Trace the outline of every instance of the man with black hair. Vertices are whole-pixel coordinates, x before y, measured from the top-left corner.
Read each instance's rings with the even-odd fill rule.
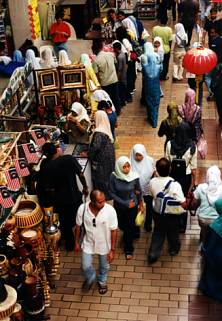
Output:
[[[52,24],[52,25],[50,29],[50,34],[52,38],[52,42],[54,43],[54,47],[57,54],[60,50],[66,50],[67,52],[67,41],[71,34],[70,28],[69,28],[68,24],[63,21],[63,18],[64,14],[60,12],[57,12],[55,16],[56,22]]]
[[[154,211],[154,229],[148,255],[148,263],[151,264],[156,262],[161,253],[161,252],[166,236],[168,241],[169,247],[169,254],[173,256],[177,255],[180,249],[179,230],[179,215],[173,214],[159,214]],[[150,192],[153,199],[153,206],[154,206],[158,193],[162,192],[170,181],[171,181],[168,191],[168,194],[173,197],[173,199],[179,202],[184,209],[186,206],[186,200],[182,191],[181,185],[172,178],[170,176],[170,162],[165,158],[160,158],[156,164],[156,168],[158,176],[151,179],[150,184]]]
[[[210,17],[206,19],[203,30],[203,44],[206,44],[206,34],[208,34],[208,44],[210,43],[211,39],[210,30],[213,28],[215,28],[220,36],[222,35],[222,19],[220,18],[218,18],[218,13],[216,8],[212,8],[210,11]]]
[[[107,282],[107,276],[109,269],[109,264],[113,261],[115,253],[117,237],[117,232],[118,224],[116,211],[112,206],[106,203],[104,193],[99,190],[93,190],[90,195],[90,201],[85,204],[83,204],[79,207],[76,219],[76,228],[75,251],[79,252],[81,246],[82,252],[82,268],[85,276],[85,280],[82,286],[82,291],[89,291],[96,279],[96,272],[92,264],[94,255],[98,253],[99,261],[99,273],[97,277],[98,289],[100,294],[104,295],[108,291]],[[85,228],[85,233],[82,244],[80,244],[80,228],[83,223]]]
[[[102,87],[109,95],[113,103],[117,113],[117,115],[119,115],[121,110],[121,106],[120,102],[118,86],[118,80],[115,65],[116,60],[113,54],[109,52],[104,52],[103,49],[103,42],[98,40],[99,41],[94,41],[92,46],[92,50],[96,57],[92,64],[92,66]]]

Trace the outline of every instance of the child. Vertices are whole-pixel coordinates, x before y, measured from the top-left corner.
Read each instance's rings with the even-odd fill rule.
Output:
[[[173,67],[173,80],[182,80],[183,78],[183,68],[182,66],[183,58],[186,52],[186,46],[188,42],[188,38],[183,25],[184,24],[178,23],[175,26],[175,30],[174,41],[175,45],[174,46]]]

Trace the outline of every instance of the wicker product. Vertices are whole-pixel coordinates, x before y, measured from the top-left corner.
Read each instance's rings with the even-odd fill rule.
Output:
[[[9,266],[8,261],[6,256],[2,254],[0,254],[0,277],[3,277],[8,274],[8,268]]]
[[[38,234],[36,230],[32,229],[26,229],[22,231],[21,230],[21,234],[20,232],[21,237],[25,242],[30,243],[32,244],[34,248],[38,246]]]
[[[0,303],[0,320],[5,319],[11,315],[13,313],[15,306],[17,298],[17,294],[15,289],[12,287],[8,285],[5,285],[7,292],[7,297],[4,301]]]
[[[29,228],[34,226],[40,223],[43,217],[43,215],[40,206],[35,201],[31,200],[22,200],[19,204],[18,208],[15,214],[16,222],[16,226],[20,228]]]

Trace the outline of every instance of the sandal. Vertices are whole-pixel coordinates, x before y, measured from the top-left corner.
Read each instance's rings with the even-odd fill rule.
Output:
[[[108,289],[108,288],[106,284],[102,284],[98,282],[98,290],[99,294],[103,295],[107,293]]]
[[[125,256],[126,260],[130,260],[133,259],[133,255],[131,254],[125,254]]]

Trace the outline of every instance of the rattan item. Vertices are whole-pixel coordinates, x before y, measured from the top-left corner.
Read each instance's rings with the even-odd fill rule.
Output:
[[[15,214],[16,222],[16,226],[20,228],[29,228],[34,226],[40,223],[43,217],[43,215],[40,206],[35,201],[31,200],[22,200],[19,204],[18,208]]]
[[[7,291],[7,295],[6,299],[2,302],[0,304],[0,320],[3,320],[10,316],[13,313],[15,306],[17,298],[17,294],[16,290],[12,287],[8,285],[5,285],[6,291]]]

